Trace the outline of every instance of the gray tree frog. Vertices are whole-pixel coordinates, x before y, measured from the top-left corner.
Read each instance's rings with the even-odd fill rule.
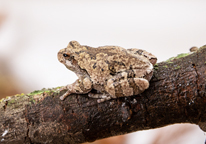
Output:
[[[78,79],[73,83],[61,88],[60,90],[66,90],[68,91],[59,98],[63,100],[69,95],[73,93],[79,94],[83,94],[88,93],[88,96],[94,98],[98,98],[97,102],[99,103],[109,99],[114,98],[130,96],[139,94],[149,87],[149,81],[153,74],[153,65],[156,63],[157,59],[154,55],[143,50],[134,48],[130,49],[125,49],[121,47],[117,46],[103,46],[96,48],[88,47],[90,46],[81,45],[76,41],[70,41],[67,48],[61,49],[58,53],[58,60],[66,66],[70,70],[76,73]],[[93,89],[97,90],[100,93],[95,93],[89,92]]]

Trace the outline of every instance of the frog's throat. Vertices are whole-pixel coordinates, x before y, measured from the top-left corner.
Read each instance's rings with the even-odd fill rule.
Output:
[[[72,62],[67,60],[65,64],[66,67],[70,70],[74,72],[75,72],[75,74],[79,77],[77,78],[81,78],[84,74],[84,76],[89,76],[86,70],[80,68],[78,64],[76,63],[72,63]]]

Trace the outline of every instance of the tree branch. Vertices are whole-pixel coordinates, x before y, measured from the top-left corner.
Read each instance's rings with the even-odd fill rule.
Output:
[[[206,96],[205,92],[206,86],[206,46],[204,46],[196,52],[189,55],[164,62],[162,62],[155,66],[153,78],[150,82],[150,88],[141,94],[136,96],[114,99],[98,104],[95,99],[87,97],[87,94],[81,95],[73,94],[62,101],[58,97],[63,94],[63,92],[59,93],[58,88],[46,90],[36,91],[26,95],[22,94],[9,97],[0,101],[0,143],[68,143],[72,144],[85,142],[112,136],[119,135],[135,131],[156,128],[176,123],[188,123],[199,124],[202,129],[206,131]]]

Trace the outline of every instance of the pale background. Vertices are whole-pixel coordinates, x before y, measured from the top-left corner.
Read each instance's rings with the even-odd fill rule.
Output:
[[[61,48],[65,48],[70,40],[78,40],[80,44],[87,45],[94,47],[106,45],[118,45],[127,48],[141,48],[150,52],[158,57],[158,63],[165,60],[180,53],[184,53],[189,52],[189,48],[193,46],[199,47],[206,44],[206,0],[175,0],[171,1],[155,0],[151,1],[147,0],[95,0],[80,0],[76,1],[68,0],[61,0],[57,1],[51,0],[0,0],[0,16],[2,19],[0,27],[0,60],[5,62],[10,71],[18,82],[17,86],[22,92],[26,93],[44,88],[50,88],[64,85],[74,82],[77,78],[75,74],[67,69],[57,61],[57,53]],[[171,139],[166,143],[193,144],[204,144],[204,139],[203,132],[196,126],[192,126],[193,132],[185,134],[185,139],[178,138],[182,134],[173,135],[173,139],[178,139],[176,142]],[[150,144],[155,138],[158,131],[150,131],[140,132],[127,136],[127,144]],[[169,128],[165,128],[159,138],[164,138],[172,133],[179,133]],[[159,141],[158,143],[165,143]]]

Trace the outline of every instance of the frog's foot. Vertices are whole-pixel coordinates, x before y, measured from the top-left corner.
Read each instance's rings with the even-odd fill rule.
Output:
[[[61,96],[60,97],[61,100],[64,100],[67,96],[71,94],[70,90],[69,90]]]
[[[92,98],[98,98],[97,102],[99,103],[103,102],[107,100],[110,100],[112,98],[109,94],[103,93],[94,93],[90,92],[89,94],[88,92],[88,96]]]
[[[63,100],[72,93],[70,92],[72,91],[68,90],[67,86],[64,86],[59,89],[60,92],[64,90],[67,90],[66,93],[65,93],[61,96],[60,97],[61,100]]]

